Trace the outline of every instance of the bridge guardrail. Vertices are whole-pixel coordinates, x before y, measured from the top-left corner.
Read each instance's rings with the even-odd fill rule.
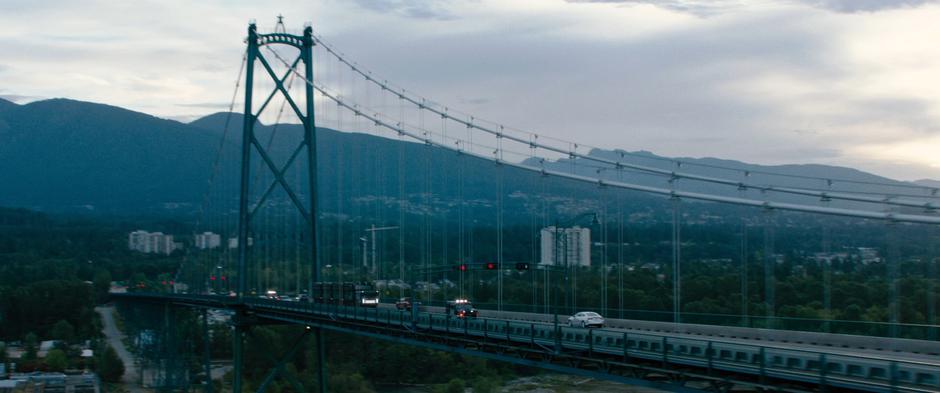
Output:
[[[786,348],[779,345],[758,345],[712,339],[683,337],[675,338],[660,334],[627,332],[609,329],[591,329],[557,326],[544,322],[510,320],[486,317],[463,319],[436,312],[418,312],[416,322],[408,312],[386,308],[362,309],[357,307],[317,304],[302,304],[251,298],[247,303],[267,308],[314,313],[330,313],[336,316],[354,320],[383,323],[396,320],[390,315],[399,314],[397,326],[406,326],[409,322],[421,329],[480,337],[485,340],[501,339],[507,341],[536,343],[548,347],[559,344],[566,349],[586,350],[590,353],[623,355],[705,367],[716,367],[807,382],[833,384],[856,389],[863,387],[877,391],[932,391],[939,388],[940,365],[936,363],[875,356]],[[612,345],[611,337],[623,337],[619,344]]]
[[[691,313],[681,313],[682,324],[720,326],[788,331],[823,333],[931,341],[940,342],[940,325],[841,320],[831,320],[810,318],[751,316],[746,318],[735,314]],[[670,311],[623,309],[623,318],[609,318],[614,314],[619,317],[620,310],[611,310],[603,316],[608,320],[642,321],[672,323],[675,315]],[[532,313],[534,306],[525,304],[504,304],[502,306],[503,311]],[[569,315],[581,311],[600,311],[591,307],[574,308],[559,307],[559,315]],[[475,302],[475,306],[482,310],[497,310],[497,304]],[[429,305],[444,306],[444,301],[432,301]],[[542,306],[536,309],[543,310]]]

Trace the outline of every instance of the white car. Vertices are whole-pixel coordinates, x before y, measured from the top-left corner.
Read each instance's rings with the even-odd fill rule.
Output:
[[[569,326],[574,327],[578,326],[583,328],[590,327],[596,327],[603,328],[605,321],[602,316],[594,312],[584,311],[586,312],[580,312],[568,318],[568,322]]]

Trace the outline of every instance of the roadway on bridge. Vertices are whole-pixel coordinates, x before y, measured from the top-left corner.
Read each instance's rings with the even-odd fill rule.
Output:
[[[603,329],[675,339],[706,340],[752,346],[759,345],[764,347],[795,351],[819,352],[854,357],[869,357],[881,359],[914,362],[940,366],[940,358],[935,353],[940,350],[940,343],[877,337],[748,328],[670,323],[606,318],[607,326]],[[544,314],[477,309],[481,318],[505,319],[541,323],[553,323],[554,314]],[[420,312],[445,313],[445,308],[436,306],[420,306]],[[559,324],[567,326],[567,315],[558,314]],[[395,305],[382,303],[380,309],[395,309]]]

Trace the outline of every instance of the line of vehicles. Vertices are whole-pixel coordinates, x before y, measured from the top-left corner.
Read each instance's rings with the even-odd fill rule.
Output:
[[[269,290],[261,297],[269,299],[287,301],[312,302],[322,304],[375,308],[380,304],[379,293],[371,284],[365,283],[341,282],[318,282],[313,285],[313,291],[311,295],[301,294],[294,296],[279,295],[275,290]],[[475,318],[479,316],[479,312],[468,299],[459,298],[445,302],[445,313],[458,318]],[[606,325],[604,318],[596,312],[582,311],[568,317],[567,324],[571,327],[594,328],[602,328]],[[411,311],[416,304],[411,297],[402,297],[395,302],[396,309],[403,311]]]
[[[276,290],[268,290],[261,297],[267,299],[285,301],[312,302],[323,304],[332,304],[346,306],[369,307],[376,308],[379,303],[379,295],[372,285],[362,283],[342,282],[338,283],[328,282],[318,282],[313,285],[313,290],[311,295],[303,293],[294,296],[288,295],[278,294]]]

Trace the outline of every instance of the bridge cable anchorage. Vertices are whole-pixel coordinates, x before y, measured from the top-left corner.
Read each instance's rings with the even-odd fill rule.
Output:
[[[936,198],[937,188],[925,186],[906,184],[895,184],[880,182],[786,174],[757,170],[745,170],[717,165],[697,163],[661,157],[653,157],[627,152],[621,152],[621,154],[650,159],[654,159],[672,162],[679,168],[684,165],[721,169],[746,174],[759,174],[769,176],[825,181],[829,184],[837,183],[871,185],[922,190],[931,195],[920,195],[904,194],[896,195],[914,198]],[[383,89],[396,89],[400,99],[410,102],[423,110],[427,110],[456,122],[464,124],[469,128],[473,128],[501,138],[502,133],[481,125],[466,121],[428,104],[434,102],[418,95],[408,95],[406,89],[398,87],[392,87],[387,80],[379,81],[375,78],[366,78],[371,82]],[[340,61],[350,66],[352,70],[366,77],[366,72],[344,57],[329,45],[323,42],[321,36],[315,36],[314,40]],[[738,187],[739,181],[734,181],[722,178],[702,176],[688,173],[680,173],[681,177],[701,181]],[[814,190],[801,187],[771,187],[769,191],[799,195],[820,197]],[[877,198],[852,197],[857,192],[842,190],[835,198],[849,201],[882,204]],[[576,153],[576,157],[616,166],[618,162],[605,159],[587,154]],[[636,169],[654,172],[665,172],[657,168],[633,164],[623,164],[632,166]],[[539,148],[558,153],[566,153],[559,148],[539,143]],[[506,138],[518,143],[529,143],[522,138],[507,135]],[[903,202],[896,206],[915,207],[913,202]],[[518,130],[524,134],[539,136],[538,134]],[[871,193],[876,195],[895,194],[891,193]],[[451,108],[450,112],[460,112]]]
[[[608,185],[613,187],[668,196],[674,195],[691,199],[783,210],[882,220],[889,218],[883,213],[863,210],[842,208],[827,208],[811,205],[767,201],[724,196],[698,192],[676,191],[631,183],[625,183],[608,181]],[[596,184],[597,178],[564,172],[536,168],[525,164],[502,161],[502,164],[538,173],[574,180]],[[407,123],[401,122],[396,125],[377,117],[362,114],[382,126],[419,142],[425,142],[427,137],[406,130]],[[298,74],[298,77],[310,85],[325,97],[337,103],[337,105],[352,111],[354,106],[322,86],[311,81]],[[894,214],[894,220],[900,222],[931,224],[940,224],[940,217],[909,214]],[[459,151],[448,144],[442,144],[431,140],[429,144],[455,152]],[[465,150],[464,153],[483,160],[494,161],[491,157]],[[780,188],[762,187],[753,187],[765,191],[778,191]],[[735,188],[740,185],[740,181],[734,181]],[[419,127],[411,126],[412,128],[427,132]],[[915,204],[914,207],[923,207],[923,204]],[[830,195],[834,199],[841,199],[837,196]],[[571,150],[560,150],[561,154]],[[471,122],[460,120],[466,125]],[[283,58],[279,58],[282,62],[286,62]]]

